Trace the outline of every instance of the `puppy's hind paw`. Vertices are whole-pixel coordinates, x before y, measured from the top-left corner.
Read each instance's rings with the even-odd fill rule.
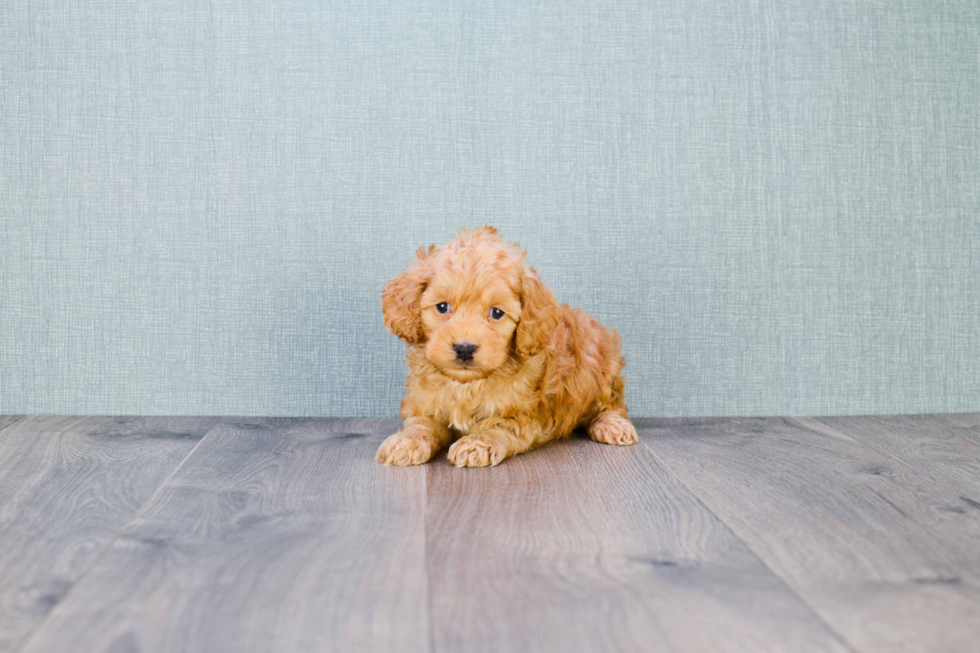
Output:
[[[616,413],[604,413],[589,426],[588,431],[590,438],[598,442],[620,446],[631,445],[638,441],[638,436],[634,427],[628,419]]]
[[[422,464],[428,461],[436,452],[431,440],[413,429],[405,431],[400,431],[389,437],[379,446],[376,455],[376,461],[387,465],[406,466]]]
[[[460,439],[450,447],[447,456],[449,461],[457,467],[477,467],[496,466],[507,457],[506,453],[499,444],[479,438],[478,436],[470,435]]]

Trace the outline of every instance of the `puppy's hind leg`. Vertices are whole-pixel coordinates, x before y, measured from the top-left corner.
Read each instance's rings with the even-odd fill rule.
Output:
[[[603,443],[622,446],[635,444],[638,440],[638,436],[634,427],[626,416],[624,408],[616,408],[600,412],[588,427],[588,433],[591,439]]]

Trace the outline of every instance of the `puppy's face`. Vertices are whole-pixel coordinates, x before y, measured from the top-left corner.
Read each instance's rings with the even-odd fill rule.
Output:
[[[441,248],[418,249],[418,260],[385,285],[382,300],[386,327],[410,345],[422,347],[426,357],[442,374],[459,382],[467,382],[488,377],[512,359],[519,359],[534,355],[546,346],[560,316],[560,309],[550,292],[539,281],[533,269],[524,267],[523,252],[496,236],[496,230],[486,227],[464,233],[456,240]]]
[[[505,363],[511,354],[513,337],[521,316],[520,289],[520,272],[514,262],[506,258],[494,261],[468,260],[454,261],[437,267],[420,300],[421,321],[426,338],[425,355],[446,376],[464,382],[486,377]]]

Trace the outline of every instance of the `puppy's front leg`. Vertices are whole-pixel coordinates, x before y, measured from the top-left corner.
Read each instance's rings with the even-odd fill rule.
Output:
[[[447,459],[457,467],[476,467],[495,466],[507,458],[530,449],[539,438],[541,429],[532,425],[523,425],[516,420],[500,418],[488,418],[476,424],[469,434],[456,441],[449,449]]]
[[[387,438],[379,447],[376,454],[376,461],[389,465],[404,466],[422,464],[428,461],[449,442],[451,436],[446,426],[426,417],[409,417],[404,420],[402,429]]]

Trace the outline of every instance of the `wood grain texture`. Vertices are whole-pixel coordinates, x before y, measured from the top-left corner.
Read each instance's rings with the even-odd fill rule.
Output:
[[[33,417],[12,422],[0,434],[0,652],[11,651],[38,624],[107,548],[114,537],[181,462],[216,421],[212,418],[111,418]]]
[[[980,510],[980,415],[974,414],[955,415],[882,416],[868,417],[832,417],[809,420],[808,427],[816,429],[823,427],[835,429],[838,435],[851,438],[880,452],[891,456],[937,481],[957,490],[962,505],[949,507],[958,511]]]
[[[6,415],[0,415],[0,430],[1,430],[21,419],[24,416]]]
[[[840,651],[846,647],[642,446],[614,447],[575,437],[514,458],[494,469],[455,469],[442,456],[427,466],[427,529],[434,649],[441,651]]]
[[[853,647],[861,651],[976,651],[980,629],[980,510],[965,510],[956,490],[832,430],[805,420],[769,419],[639,420],[640,436],[666,465],[781,578]]]
[[[27,644],[25,651],[79,650],[87,653],[133,651],[232,652],[267,651],[423,651],[428,645],[424,537],[424,468],[388,468],[374,463],[374,452],[383,437],[398,428],[396,420],[250,419],[223,420],[50,617]]]

